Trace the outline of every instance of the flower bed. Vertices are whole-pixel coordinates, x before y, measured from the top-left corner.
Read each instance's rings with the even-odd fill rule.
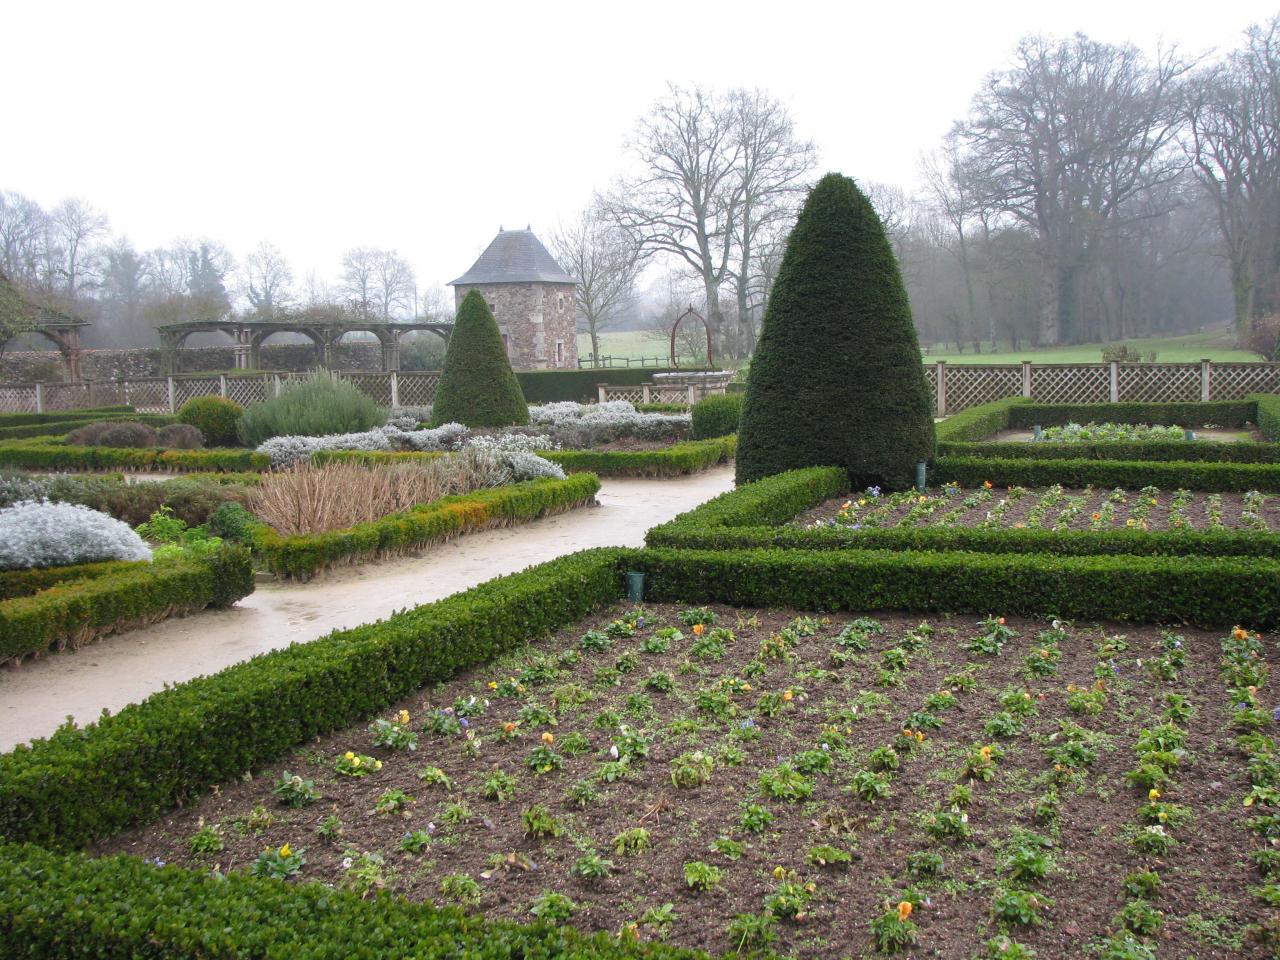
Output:
[[[1140,424],[1097,423],[1080,424],[1072,422],[1061,426],[1052,426],[1044,429],[1038,442],[1063,443],[1084,443],[1130,441],[1185,441],[1183,427]]]
[[[1249,790],[1246,758],[1216,746],[1241,732],[1241,711],[1218,669],[1218,633],[1082,628],[1041,619],[881,617],[652,605],[639,612],[619,604],[555,636],[425,692],[405,690],[376,715],[327,736],[145,829],[128,832],[99,847],[148,855],[172,866],[131,876],[129,889],[154,889],[150,876],[193,885],[174,865],[258,873],[265,898],[290,887],[271,877],[322,881],[362,897],[384,888],[418,901],[463,905],[490,920],[543,919],[645,942],[663,941],[720,952],[766,947],[795,955],[836,957],[898,947],[966,957],[986,942],[995,956],[1020,945],[1062,957],[1128,939],[1180,954],[1269,956],[1251,928],[1258,914],[1245,897],[1256,869],[1236,854],[1249,809],[1221,801]],[[1268,713],[1248,720],[1270,731]]]

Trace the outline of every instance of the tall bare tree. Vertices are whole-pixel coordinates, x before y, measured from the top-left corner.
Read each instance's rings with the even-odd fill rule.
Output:
[[[412,266],[394,250],[378,250],[374,261],[373,292],[378,313],[382,320],[389,321],[396,315],[412,315],[416,308],[416,277]]]
[[[21,194],[10,191],[0,191],[0,270],[7,274],[11,282],[20,285],[34,285],[37,266],[40,258],[39,249],[46,232],[47,216],[38,204]]]
[[[601,331],[618,320],[622,310],[633,301],[635,282],[640,271],[641,259],[639,245],[619,227],[599,204],[593,204],[571,223],[561,226],[551,238],[551,251],[559,263],[577,282],[576,304],[578,316],[590,338],[593,359],[601,356],[599,337]]]
[[[53,210],[49,219],[56,233],[62,255],[60,270],[63,292],[72,301],[80,296],[84,288],[92,282],[88,275],[88,266],[93,253],[92,245],[107,234],[109,226],[107,217],[81,198],[71,198],[64,201]]]
[[[1244,45],[1198,75],[1187,87],[1187,141],[1196,176],[1213,205],[1222,252],[1229,268],[1237,328],[1243,330],[1254,318],[1280,310],[1280,289],[1276,288],[1280,267],[1280,15],[1264,25],[1249,28]]]
[[[974,99],[969,118],[958,126],[956,134],[965,143],[993,204],[1035,230],[1043,256],[1040,339],[1048,345],[1077,339],[1081,332],[1082,284],[1102,234],[1123,222],[1131,199],[1177,177],[1186,161],[1173,147],[1180,121],[1178,82],[1191,66],[1173,52],[1163,53],[1152,63],[1135,47],[1106,45],[1079,34],[1061,42],[1033,36],[1019,42],[1011,68],[992,74]]]
[[[242,268],[241,282],[244,294],[258,317],[265,320],[275,320],[280,310],[288,307],[292,299],[293,274],[287,259],[280,249],[268,241],[263,241],[245,258]]]

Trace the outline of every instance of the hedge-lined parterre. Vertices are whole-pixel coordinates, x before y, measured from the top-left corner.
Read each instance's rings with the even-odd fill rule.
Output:
[[[1138,461],[1071,459],[995,459],[980,457],[945,456],[937,459],[929,472],[929,483],[958,483],[963,486],[980,486],[986,481],[998,486],[1019,485],[1029,487],[1042,487],[1057,484],[1067,487],[1097,486],[1139,488],[1151,486],[1173,489],[1180,488],[1197,491],[1240,492],[1255,490],[1266,492],[1280,491],[1280,463],[1226,463],[1179,461]]]
[[[166,450],[139,448],[84,447],[65,445],[56,437],[41,437],[0,443],[0,467],[43,470],[110,470],[121,469],[139,471],[260,471],[270,468],[270,460],[267,455],[248,450],[228,449]]]
[[[1127,461],[1164,461],[1250,463],[1280,463],[1280,443],[1228,442],[1202,440],[1188,441],[1177,440],[1165,441],[1146,440],[1085,443],[1019,442],[943,442],[938,445],[939,456],[979,457],[989,459],[1029,459],[1040,460],[1077,459]]]
[[[8,427],[20,425],[45,424],[72,419],[88,422],[105,418],[109,416],[134,413],[134,407],[127,405],[108,406],[52,411],[41,413],[0,413],[0,427]]]
[[[125,412],[113,412],[84,417],[71,417],[51,421],[7,426],[0,426],[0,440],[11,440],[65,434],[78,427],[97,422],[138,422],[157,427],[177,422],[174,416],[159,414],[141,414]]]
[[[249,552],[240,546],[225,545],[206,555],[175,558],[156,563],[96,564],[84,575],[70,579],[72,568],[62,568],[64,579],[35,592],[0,602],[0,661],[82,645],[107,634],[210,606],[226,606],[253,592],[254,582]]]
[[[270,571],[288,577],[306,579],[335,564],[385,556],[505,522],[528,521],[549,513],[574,508],[592,500],[601,487],[597,475],[582,472],[562,480],[550,479],[534,480],[447,497],[353,527],[321,533],[286,536],[246,513],[239,523],[256,559]]]
[[[668,477],[698,472],[733,458],[736,451],[736,435],[709,439],[688,441],[655,451],[604,451],[580,450],[537,451],[537,455],[558,464],[567,472],[589,471],[598,475],[614,476]]]

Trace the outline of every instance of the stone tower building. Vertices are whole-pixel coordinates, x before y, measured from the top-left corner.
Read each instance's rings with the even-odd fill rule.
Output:
[[[455,306],[473,289],[478,290],[487,302],[496,319],[514,369],[577,368],[576,323],[576,284],[529,229],[519,230],[501,230],[469,270],[450,284],[455,289]]]

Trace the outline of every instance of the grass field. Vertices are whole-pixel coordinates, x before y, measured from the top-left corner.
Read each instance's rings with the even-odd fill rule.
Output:
[[[1189,362],[1206,358],[1221,362],[1258,361],[1259,356],[1234,348],[1234,336],[1229,329],[1177,337],[1127,341],[1145,354],[1154,351],[1159,362]],[[1025,359],[1040,363],[1076,363],[1101,361],[1102,344],[1086,344],[1042,349],[1023,348],[1015,352],[1008,351],[975,355],[970,352],[960,354],[953,351],[930,350],[925,360],[929,361],[944,360],[955,363],[974,364],[995,364],[1016,363]],[[618,331],[601,334],[601,353],[618,357],[667,357],[667,342],[644,331]],[[579,356],[587,356],[590,350],[590,339],[584,334],[579,334]]]

